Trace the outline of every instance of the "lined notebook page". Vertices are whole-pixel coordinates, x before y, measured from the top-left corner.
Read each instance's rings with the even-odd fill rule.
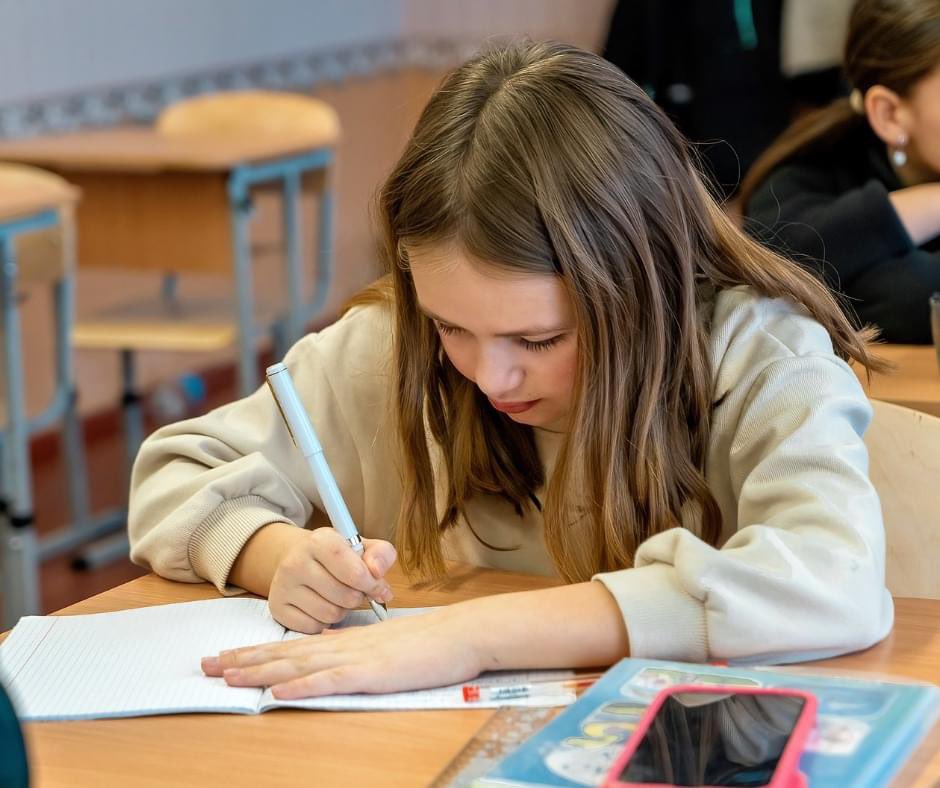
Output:
[[[262,692],[258,689],[228,687],[221,678],[207,678],[200,669],[199,658],[235,647],[280,640],[285,630],[269,614],[266,600],[230,598],[164,605],[111,613],[71,616],[23,617],[0,648],[0,676],[12,696],[19,716],[25,720],[82,719],[212,711],[255,713]]]
[[[348,710],[465,708],[461,686],[381,695],[353,695],[295,701],[275,701],[267,689],[229,687],[221,678],[207,678],[200,669],[199,658],[242,646],[304,637],[286,630],[271,617],[266,599],[225,598],[98,614],[73,616],[23,617],[0,648],[0,678],[9,691],[20,717],[25,720],[71,720],[194,712],[254,713],[277,707]],[[524,683],[534,677],[541,680],[571,677],[571,670],[490,674],[472,682],[481,686]],[[563,705],[576,699],[568,695],[473,704],[479,708],[501,705]],[[351,612],[341,627],[369,625],[377,622],[371,609]],[[425,613],[429,608],[392,608],[390,615],[395,618]]]

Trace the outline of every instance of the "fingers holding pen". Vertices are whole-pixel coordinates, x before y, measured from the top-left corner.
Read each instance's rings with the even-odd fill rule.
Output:
[[[359,556],[335,529],[325,527],[316,529],[311,533],[310,546],[310,555],[334,577],[340,584],[361,592],[378,601],[387,602],[392,598],[392,591],[384,576],[395,560],[396,556],[394,548],[390,543],[379,540],[362,540],[366,550]]]
[[[314,634],[342,620],[349,611],[362,607],[367,595],[377,601],[386,602],[392,598],[392,591],[383,575],[395,558],[394,548],[388,543],[377,540],[368,540],[369,560],[371,567],[350,546],[342,536],[332,528],[321,528],[305,534],[306,538],[296,543],[281,556],[272,580],[268,595],[272,615],[278,622],[291,629],[308,634]]]
[[[361,557],[375,579],[383,579],[388,571],[395,563],[397,559],[397,552],[394,546],[389,542],[384,540],[363,538],[362,543],[364,547],[364,551]]]

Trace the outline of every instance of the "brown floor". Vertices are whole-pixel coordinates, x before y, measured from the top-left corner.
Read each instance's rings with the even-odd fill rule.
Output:
[[[134,565],[126,558],[94,570],[78,570],[71,568],[74,555],[70,554],[43,562],[40,572],[42,613],[47,614],[106,590],[144,574],[145,570]],[[94,512],[126,506],[127,490],[123,435],[117,428],[88,431],[97,433],[86,439],[86,449],[91,505]],[[37,531],[40,537],[52,530],[66,525],[70,520],[65,466],[60,451],[36,459],[33,466],[33,485]],[[203,409],[207,410],[231,400],[234,395],[234,374],[216,374],[209,385],[210,393]],[[118,419],[105,419],[116,426]]]
[[[42,613],[49,613],[125,582],[144,573],[143,569],[135,566],[126,558],[96,570],[78,571],[71,568],[72,555],[64,555],[43,563],[40,573]],[[92,510],[96,511],[125,505],[126,493],[122,438],[118,432],[92,440],[87,449]],[[67,524],[70,520],[64,463],[58,456],[34,466],[34,488],[37,530],[41,539],[43,534]]]

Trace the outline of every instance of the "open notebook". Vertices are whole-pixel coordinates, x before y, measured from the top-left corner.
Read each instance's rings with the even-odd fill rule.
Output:
[[[267,689],[230,687],[220,678],[207,678],[200,669],[200,658],[231,648],[299,637],[298,633],[287,630],[271,617],[266,600],[247,598],[225,598],[90,615],[23,617],[0,648],[0,679],[10,693],[21,720],[70,720],[198,712],[255,714],[279,707],[339,710],[422,709],[467,708],[460,685],[435,689],[379,695],[348,695],[293,701],[277,701]],[[509,705],[552,706],[574,702],[574,691],[550,696],[475,702],[474,707]],[[505,672],[484,675],[472,683],[482,686],[526,683],[534,677],[533,673]],[[356,611],[348,616],[343,626],[369,625],[376,620],[372,611]],[[538,680],[568,678],[571,671],[538,671]],[[389,610],[396,617],[423,613],[423,608]]]

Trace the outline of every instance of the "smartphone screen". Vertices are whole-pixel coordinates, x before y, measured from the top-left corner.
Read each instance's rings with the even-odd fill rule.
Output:
[[[763,786],[770,782],[785,747],[800,716],[805,700],[800,697],[770,694],[680,693],[669,696],[657,712],[642,740],[619,777],[620,781],[685,786]]]

